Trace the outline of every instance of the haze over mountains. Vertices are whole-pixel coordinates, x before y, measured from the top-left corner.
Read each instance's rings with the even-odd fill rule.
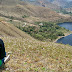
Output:
[[[40,2],[39,1],[45,4],[46,2],[46,4],[49,3],[59,6],[60,6],[64,8],[72,7],[72,0],[23,0],[21,1],[26,1],[31,2],[36,4]]]
[[[72,0],[22,0],[20,1],[28,2],[34,5],[45,7],[49,8],[58,12],[61,12],[63,13],[72,12],[68,9],[65,8],[71,8],[72,6]],[[68,11],[68,10],[69,10],[70,11]],[[67,11],[68,12],[66,12],[66,11]]]
[[[55,10],[60,10],[61,9],[60,6],[58,6],[54,4],[50,3],[53,1],[49,0],[50,1],[46,0],[24,0],[22,1],[28,2],[34,5],[45,7]]]

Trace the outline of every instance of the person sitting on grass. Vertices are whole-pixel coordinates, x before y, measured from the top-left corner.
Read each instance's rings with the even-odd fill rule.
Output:
[[[0,68],[4,62],[4,60],[6,56],[5,48],[4,43],[2,39],[0,39]]]

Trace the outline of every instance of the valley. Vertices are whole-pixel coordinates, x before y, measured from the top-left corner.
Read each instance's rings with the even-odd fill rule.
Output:
[[[27,0],[27,3],[26,0],[0,0],[0,38],[4,41],[7,54],[9,51],[10,55],[10,61],[1,67],[0,66],[0,71],[3,72],[71,72],[72,70],[72,46],[71,46],[67,44],[67,45],[55,43],[55,40],[63,36],[65,36],[72,33],[71,31],[67,30],[64,28],[59,27],[57,24],[59,23],[68,22],[72,22],[72,15],[70,14],[64,14],[59,12],[59,14],[56,10],[60,10],[61,7],[54,4],[53,0],[37,0],[36,2]],[[44,7],[44,5],[45,3],[46,7]],[[52,9],[57,9],[55,10]],[[52,4],[52,8],[51,6]]]

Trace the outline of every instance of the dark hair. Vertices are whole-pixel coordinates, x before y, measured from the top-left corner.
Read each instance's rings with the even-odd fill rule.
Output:
[[[0,39],[0,59],[3,59],[5,56],[5,50],[4,43],[2,39]]]

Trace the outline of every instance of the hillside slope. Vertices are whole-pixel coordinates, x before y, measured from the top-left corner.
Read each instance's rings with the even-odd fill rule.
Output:
[[[47,42],[42,42],[29,37],[21,38],[4,37],[3,37],[0,38],[3,39],[4,43],[5,43],[6,51],[6,52],[10,52],[11,53],[11,57],[10,61],[6,64],[4,64],[6,65],[1,67],[3,68],[0,68],[0,71],[5,72],[5,71],[8,72],[71,72],[72,68],[72,47],[68,45],[56,44],[57,43]]]
[[[11,24],[1,19],[0,20],[0,36],[3,37],[4,36],[5,38],[5,36],[18,37],[24,37],[29,36],[23,32]]]
[[[11,4],[11,7],[7,2],[7,6],[5,2],[2,6],[0,3],[0,15],[4,17],[9,18],[8,21],[5,20],[0,17],[0,38],[3,39],[3,40],[5,44],[6,52],[9,53],[7,52],[11,53],[10,57],[10,61],[4,65],[0,68],[0,72],[71,72],[72,70],[72,46],[60,44],[55,43],[51,42],[43,42],[35,39],[30,36],[24,32],[23,32],[15,27],[11,24],[14,20],[13,19],[23,20],[21,21],[24,23],[26,21],[30,23],[31,21],[31,23],[37,21],[50,21],[66,18],[70,17],[69,16],[65,17],[67,15],[63,16],[62,14],[59,14],[53,11],[48,8],[47,8],[36,6],[31,5],[24,2],[20,2],[19,4],[14,3],[14,5]],[[7,1],[13,1],[11,0],[5,0]],[[4,0],[0,0],[0,1],[4,1]],[[9,20],[13,20],[12,22]]]
[[[72,7],[70,8],[66,8],[66,12],[67,11],[72,13]]]
[[[16,4],[12,6],[13,5],[8,5],[4,4],[2,5],[1,3],[0,8],[0,16],[4,16],[9,18],[13,16],[13,18],[18,19],[24,21],[32,22],[32,21],[36,22],[34,21],[53,21],[58,20],[63,18],[67,18],[65,17],[60,15],[54,11],[51,10],[51,9],[43,7],[37,6],[32,5],[24,2],[20,2]]]
[[[0,18],[0,38],[3,39],[3,40],[5,44],[6,51],[7,53],[9,52],[11,56],[10,57],[10,61],[1,67],[0,68],[0,72],[49,72],[47,71],[52,72],[70,72],[72,69],[72,46],[60,44],[55,43],[51,42],[43,42],[35,39],[23,32],[18,29],[11,24]]]
[[[55,4],[53,4],[47,0],[33,0],[35,1],[28,0],[24,0],[22,1],[28,2],[34,5],[45,7],[49,8],[53,10],[60,10],[61,8]]]

